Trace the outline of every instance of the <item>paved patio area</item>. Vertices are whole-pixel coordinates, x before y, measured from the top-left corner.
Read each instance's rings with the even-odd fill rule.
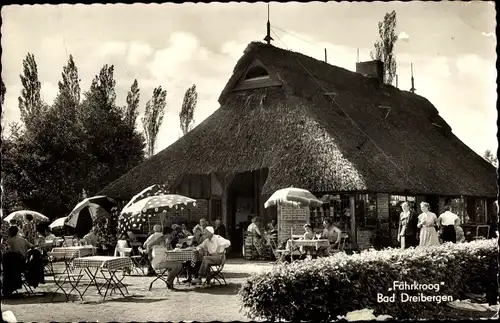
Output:
[[[253,273],[261,272],[271,267],[271,263],[249,263],[239,259],[229,259],[225,267],[224,272],[228,286],[195,287],[186,285],[177,286],[179,291],[166,290],[164,282],[158,281],[153,286],[152,291],[148,291],[149,285],[154,277],[128,276],[124,281],[131,296],[125,299],[115,294],[110,298],[103,301],[99,298],[95,288],[88,290],[84,297],[84,301],[78,300],[67,302],[62,294],[57,294],[53,301],[54,285],[50,277],[47,284],[43,285],[36,289],[39,295],[22,297],[17,299],[2,300],[2,311],[11,310],[19,321],[36,321],[40,322],[57,321],[98,321],[102,322],[115,321],[123,322],[132,321],[250,321],[239,311],[240,307],[237,293],[245,279]]]

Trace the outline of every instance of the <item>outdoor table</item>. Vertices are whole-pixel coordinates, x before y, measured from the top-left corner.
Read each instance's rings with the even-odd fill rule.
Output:
[[[330,246],[330,243],[328,239],[318,239],[314,240],[294,240],[293,242],[293,246],[297,246],[302,247],[300,246],[311,247],[315,247],[316,249],[317,250],[321,248],[326,248]],[[292,242],[293,241],[289,240],[287,242],[287,249],[291,250]]]
[[[197,262],[200,258],[200,254],[197,249],[180,249],[176,250],[167,250],[166,253],[166,260],[170,261],[174,261],[183,263],[190,262],[191,266],[195,267]]]
[[[90,281],[82,294],[82,297],[91,285],[95,285],[100,295],[102,295],[101,290],[97,282],[97,274],[100,272],[106,284],[106,290],[103,299],[105,299],[111,286],[111,294],[115,289],[119,290],[123,297],[126,297],[122,290],[122,286],[128,295],[128,290],[121,280],[116,277],[116,272],[120,270],[126,270],[132,266],[132,262],[130,258],[126,257],[102,256],[91,256],[89,257],[83,257],[74,259],[73,264],[75,268],[81,268],[89,276]],[[92,272],[91,268],[95,268],[94,272]],[[109,276],[105,276],[107,272]]]
[[[77,291],[80,297],[83,298],[83,294],[77,288],[82,277],[82,274],[73,274],[72,272],[71,263],[73,259],[84,256],[89,254],[93,254],[93,247],[68,247],[64,248],[55,248],[50,252],[47,253],[49,257],[49,266],[50,274],[54,277],[54,281],[57,287],[54,294],[60,289],[64,294],[68,301],[70,295],[73,291]],[[64,270],[59,276],[55,274],[53,267],[53,262],[63,261],[64,265]],[[71,284],[71,289],[68,294],[63,286],[67,283]]]

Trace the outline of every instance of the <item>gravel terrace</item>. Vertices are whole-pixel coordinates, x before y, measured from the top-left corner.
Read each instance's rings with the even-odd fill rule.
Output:
[[[84,301],[78,300],[66,302],[62,293],[54,294],[55,286],[50,276],[47,283],[38,287],[36,295],[24,296],[2,301],[2,311],[12,310],[19,322],[84,321],[114,322],[147,321],[252,321],[240,311],[240,304],[237,294],[240,287],[251,274],[268,270],[273,265],[267,262],[247,262],[237,259],[229,259],[223,270],[228,286],[204,286],[174,285],[179,290],[175,291],[167,290],[163,281],[157,281],[153,286],[152,290],[148,291],[149,285],[154,277],[134,276],[126,276],[124,281],[131,296],[124,298],[117,292],[103,302],[95,288],[90,288],[84,296]],[[421,317],[447,319],[491,318],[494,312],[479,312],[459,311],[449,308],[443,308],[443,312],[436,317],[436,313],[424,314]]]

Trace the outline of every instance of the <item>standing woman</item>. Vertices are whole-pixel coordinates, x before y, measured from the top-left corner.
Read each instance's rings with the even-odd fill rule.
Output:
[[[420,242],[419,246],[423,247],[424,246],[436,246],[440,245],[438,236],[436,228],[437,226],[437,216],[432,212],[430,212],[429,203],[425,202],[421,202],[420,206],[423,213],[419,215],[417,227],[421,229],[420,232]]]

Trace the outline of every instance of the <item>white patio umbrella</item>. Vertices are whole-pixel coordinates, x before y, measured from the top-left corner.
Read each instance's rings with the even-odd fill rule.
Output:
[[[122,211],[119,217],[119,229],[123,232],[132,229],[138,229],[152,217],[161,214],[165,214],[172,209],[177,210],[188,209],[196,207],[196,200],[185,196],[173,194],[166,194],[168,195],[150,196],[142,199],[137,202],[125,207]]]
[[[19,210],[21,211],[16,211],[11,213],[6,217],[3,219],[8,222],[10,222],[13,218],[17,221],[23,221],[26,214],[30,214],[33,216],[33,220],[36,222],[48,222],[49,218],[38,212],[29,210]]]
[[[275,205],[284,205],[301,207],[302,206],[320,206],[323,202],[317,198],[312,193],[307,190],[298,188],[291,187],[289,188],[281,189],[272,194],[272,196],[265,202],[264,207],[268,208]]]
[[[323,202],[317,198],[310,192],[308,190],[297,188],[291,187],[289,188],[281,189],[272,194],[272,196],[265,202],[264,207],[268,208],[275,205],[283,205],[296,207],[311,206],[319,206],[323,204]],[[293,221],[292,219],[291,236],[293,242]]]
[[[107,216],[110,214],[111,210],[116,204],[113,199],[106,196],[95,196],[93,197],[84,199],[84,200],[77,204],[68,216],[68,220],[67,225],[75,228],[78,222],[78,218],[80,213],[83,209],[88,208],[93,221],[102,216]]]
[[[50,229],[59,228],[59,227],[63,227],[67,218],[68,217],[61,217],[52,222],[49,226]]]

